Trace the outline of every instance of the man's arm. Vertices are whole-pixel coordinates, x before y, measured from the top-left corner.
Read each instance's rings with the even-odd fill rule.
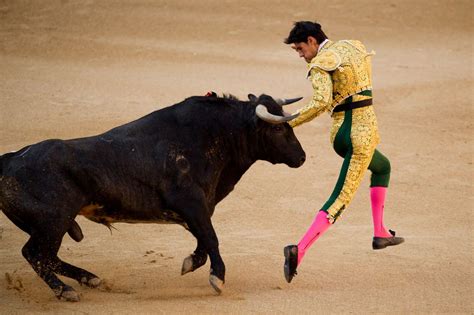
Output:
[[[300,115],[289,123],[293,128],[299,125],[310,121],[318,116],[323,112],[327,111],[332,101],[332,96],[333,86],[330,74],[322,69],[316,67],[311,70],[311,75],[310,79],[313,87],[313,95],[312,99],[308,105],[304,107],[297,111]]]

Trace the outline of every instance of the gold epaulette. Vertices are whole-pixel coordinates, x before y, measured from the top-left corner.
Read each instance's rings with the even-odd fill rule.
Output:
[[[316,67],[321,69],[325,71],[333,71],[338,68],[341,64],[341,59],[339,55],[338,55],[334,52],[330,50],[324,50],[317,54],[317,55],[311,62],[308,66],[308,70],[310,73],[311,69],[312,69]]]

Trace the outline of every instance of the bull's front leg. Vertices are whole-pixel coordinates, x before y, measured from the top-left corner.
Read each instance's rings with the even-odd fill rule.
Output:
[[[219,252],[219,242],[215,231],[211,221],[210,213],[203,198],[190,198],[190,192],[185,196],[178,194],[174,195],[173,202],[175,211],[183,218],[187,225],[190,232],[196,237],[198,244],[196,249],[195,256],[191,255],[191,259],[186,258],[184,264],[188,265],[191,261],[193,270],[203,265],[206,261],[206,253],[211,261],[211,269],[209,277],[209,281],[216,292],[221,293],[222,291],[225,279],[225,266],[223,261]],[[189,270],[189,267],[186,267],[185,271]]]
[[[217,293],[221,293],[225,279],[225,266],[219,252],[219,245],[217,237],[211,221],[209,209],[205,201],[204,195],[200,189],[196,188],[188,188],[186,191],[178,190],[171,193],[168,202],[169,206],[181,216],[187,225],[189,230],[197,238],[199,254],[196,260],[192,257],[193,267],[195,262],[198,267],[200,263],[205,264],[205,259],[201,258],[208,254],[211,262],[210,278],[209,279],[210,283]]]
[[[204,248],[203,243],[198,240],[197,248],[195,249],[194,253],[185,258],[183,262],[181,273],[183,275],[189,272],[192,272],[196,270],[205,264],[207,260],[207,252]]]
[[[197,238],[198,242],[203,244],[203,247],[209,256],[211,263],[210,275],[209,280],[211,285],[217,293],[221,294],[225,280],[225,265],[220,255],[218,246],[219,246],[217,237],[213,227],[209,215],[207,213],[199,213],[191,218],[192,219],[187,223],[192,234]]]

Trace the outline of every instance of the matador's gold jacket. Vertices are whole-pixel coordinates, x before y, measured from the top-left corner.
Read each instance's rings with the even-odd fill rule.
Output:
[[[317,55],[308,65],[309,69],[308,76],[311,81],[314,91],[313,96],[309,104],[298,111],[300,115],[289,123],[293,127],[309,121],[325,112],[331,114],[333,121],[330,137],[332,144],[344,121],[345,112],[333,112],[334,108],[340,104],[364,100],[372,97],[371,64],[370,57],[374,53],[368,53],[361,42],[353,40],[342,40],[336,42],[328,41],[321,48]],[[379,137],[376,117],[372,106],[368,106],[354,109],[351,114],[351,125],[350,136],[352,148],[349,166],[343,185],[337,197],[327,208],[328,218],[331,223],[335,222],[347,208],[362,180],[363,176],[369,165],[376,147],[379,142]]]
[[[350,96],[354,95],[352,101],[357,101],[369,98],[369,97],[355,94],[367,90],[372,90],[371,67],[370,56],[375,53],[367,53],[365,46],[360,41],[352,40],[343,40],[335,42],[328,41],[308,65],[308,77],[312,84],[314,90],[312,99],[310,103],[298,111],[300,115],[289,123],[293,127],[312,120],[324,112],[331,114],[334,108],[338,105],[342,103]]]

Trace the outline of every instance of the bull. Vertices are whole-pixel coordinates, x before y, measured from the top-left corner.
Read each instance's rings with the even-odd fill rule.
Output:
[[[52,139],[27,146],[20,150],[0,156],[0,209],[13,223],[31,236],[22,249],[23,256],[59,299],[79,302],[79,296],[75,290],[61,281],[56,275],[69,277],[88,287],[98,287],[102,281],[95,274],[62,261],[57,254],[65,233],[79,243],[84,235],[74,217],[80,215],[109,227],[115,222],[134,223],[175,223],[184,226],[197,240],[196,250],[182,262],[182,275],[194,271],[205,264],[209,255],[211,264],[209,282],[218,293],[222,291],[225,278],[225,266],[219,252],[218,240],[211,221],[216,205],[229,194],[242,176],[259,159],[275,164],[283,163],[293,168],[301,167],[305,160],[305,153],[288,122],[298,115],[287,115],[281,106],[301,99],[283,100],[264,95],[257,97],[250,93],[248,101],[242,101],[234,97],[200,96],[190,97],[179,103],[153,112],[139,119],[96,136],[67,140]]]

